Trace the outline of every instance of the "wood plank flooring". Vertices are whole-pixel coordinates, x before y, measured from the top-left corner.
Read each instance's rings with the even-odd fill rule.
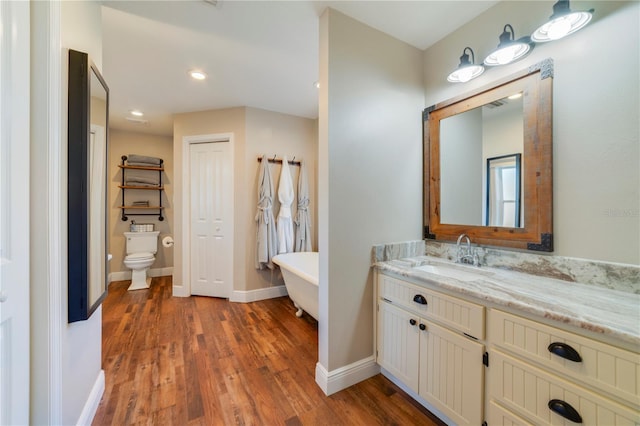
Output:
[[[316,385],[314,378],[317,355],[317,321],[305,314],[301,319],[294,316],[295,309],[287,297],[245,304],[204,297],[177,298],[171,297],[171,277],[154,278],[150,290],[126,291],[130,281],[113,282],[103,306],[103,366],[106,376],[106,388],[92,425],[287,425],[441,425],[439,421],[391,382],[379,375],[328,397]]]

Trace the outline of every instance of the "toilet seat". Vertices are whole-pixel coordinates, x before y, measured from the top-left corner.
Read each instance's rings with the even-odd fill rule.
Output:
[[[130,254],[125,257],[125,260],[140,261],[153,259],[155,254],[147,252],[143,252],[141,253],[136,253]]]

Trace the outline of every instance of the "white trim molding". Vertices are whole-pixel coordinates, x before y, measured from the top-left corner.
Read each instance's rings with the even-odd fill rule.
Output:
[[[327,396],[340,391],[380,373],[380,367],[375,360],[374,355],[348,365],[339,368],[330,372],[326,370],[324,366],[318,362],[316,366],[315,378],[316,382]]]
[[[86,401],[79,418],[76,424],[79,426],[91,425],[98,408],[100,401],[105,389],[105,375],[104,370],[100,370],[98,376]]]
[[[285,285],[278,286],[265,288],[253,290],[245,291],[238,291],[234,290],[229,300],[231,302],[235,302],[246,303],[275,298],[284,296],[288,295]]]

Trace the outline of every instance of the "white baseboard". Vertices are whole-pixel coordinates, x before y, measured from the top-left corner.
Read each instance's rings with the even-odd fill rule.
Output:
[[[105,375],[104,370],[100,370],[97,378],[84,406],[77,423],[80,426],[91,425],[97,410],[99,404],[105,389]]]
[[[131,270],[125,271],[113,272],[108,275],[109,283],[117,281],[131,280]],[[166,267],[162,268],[148,269],[148,276],[152,277],[167,276],[173,275],[173,267]]]
[[[282,286],[278,286],[246,291],[240,291],[234,290],[228,301],[235,302],[246,303],[280,297],[288,295],[285,285],[280,285]]]
[[[316,371],[315,378],[316,382],[326,395],[328,396],[369,378],[380,372],[380,366],[376,363],[374,355],[356,362],[329,372],[319,363],[316,364]]]

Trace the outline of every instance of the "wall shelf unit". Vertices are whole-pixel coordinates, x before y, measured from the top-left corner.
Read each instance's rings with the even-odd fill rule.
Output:
[[[159,166],[149,165],[127,165],[127,156],[121,156],[122,164],[117,166],[122,169],[122,174],[121,183],[118,187],[122,190],[121,203],[119,207],[121,210],[121,220],[124,221],[128,220],[128,216],[158,216],[158,220],[164,221],[162,201],[162,193],[164,189],[162,183],[163,161],[161,158]],[[134,205],[134,203],[127,204],[125,200],[125,193],[128,191],[134,191],[134,196],[138,196],[144,192],[137,191],[157,191],[158,195],[158,205]],[[134,175],[138,178],[132,180],[130,173],[134,171],[139,171]]]

